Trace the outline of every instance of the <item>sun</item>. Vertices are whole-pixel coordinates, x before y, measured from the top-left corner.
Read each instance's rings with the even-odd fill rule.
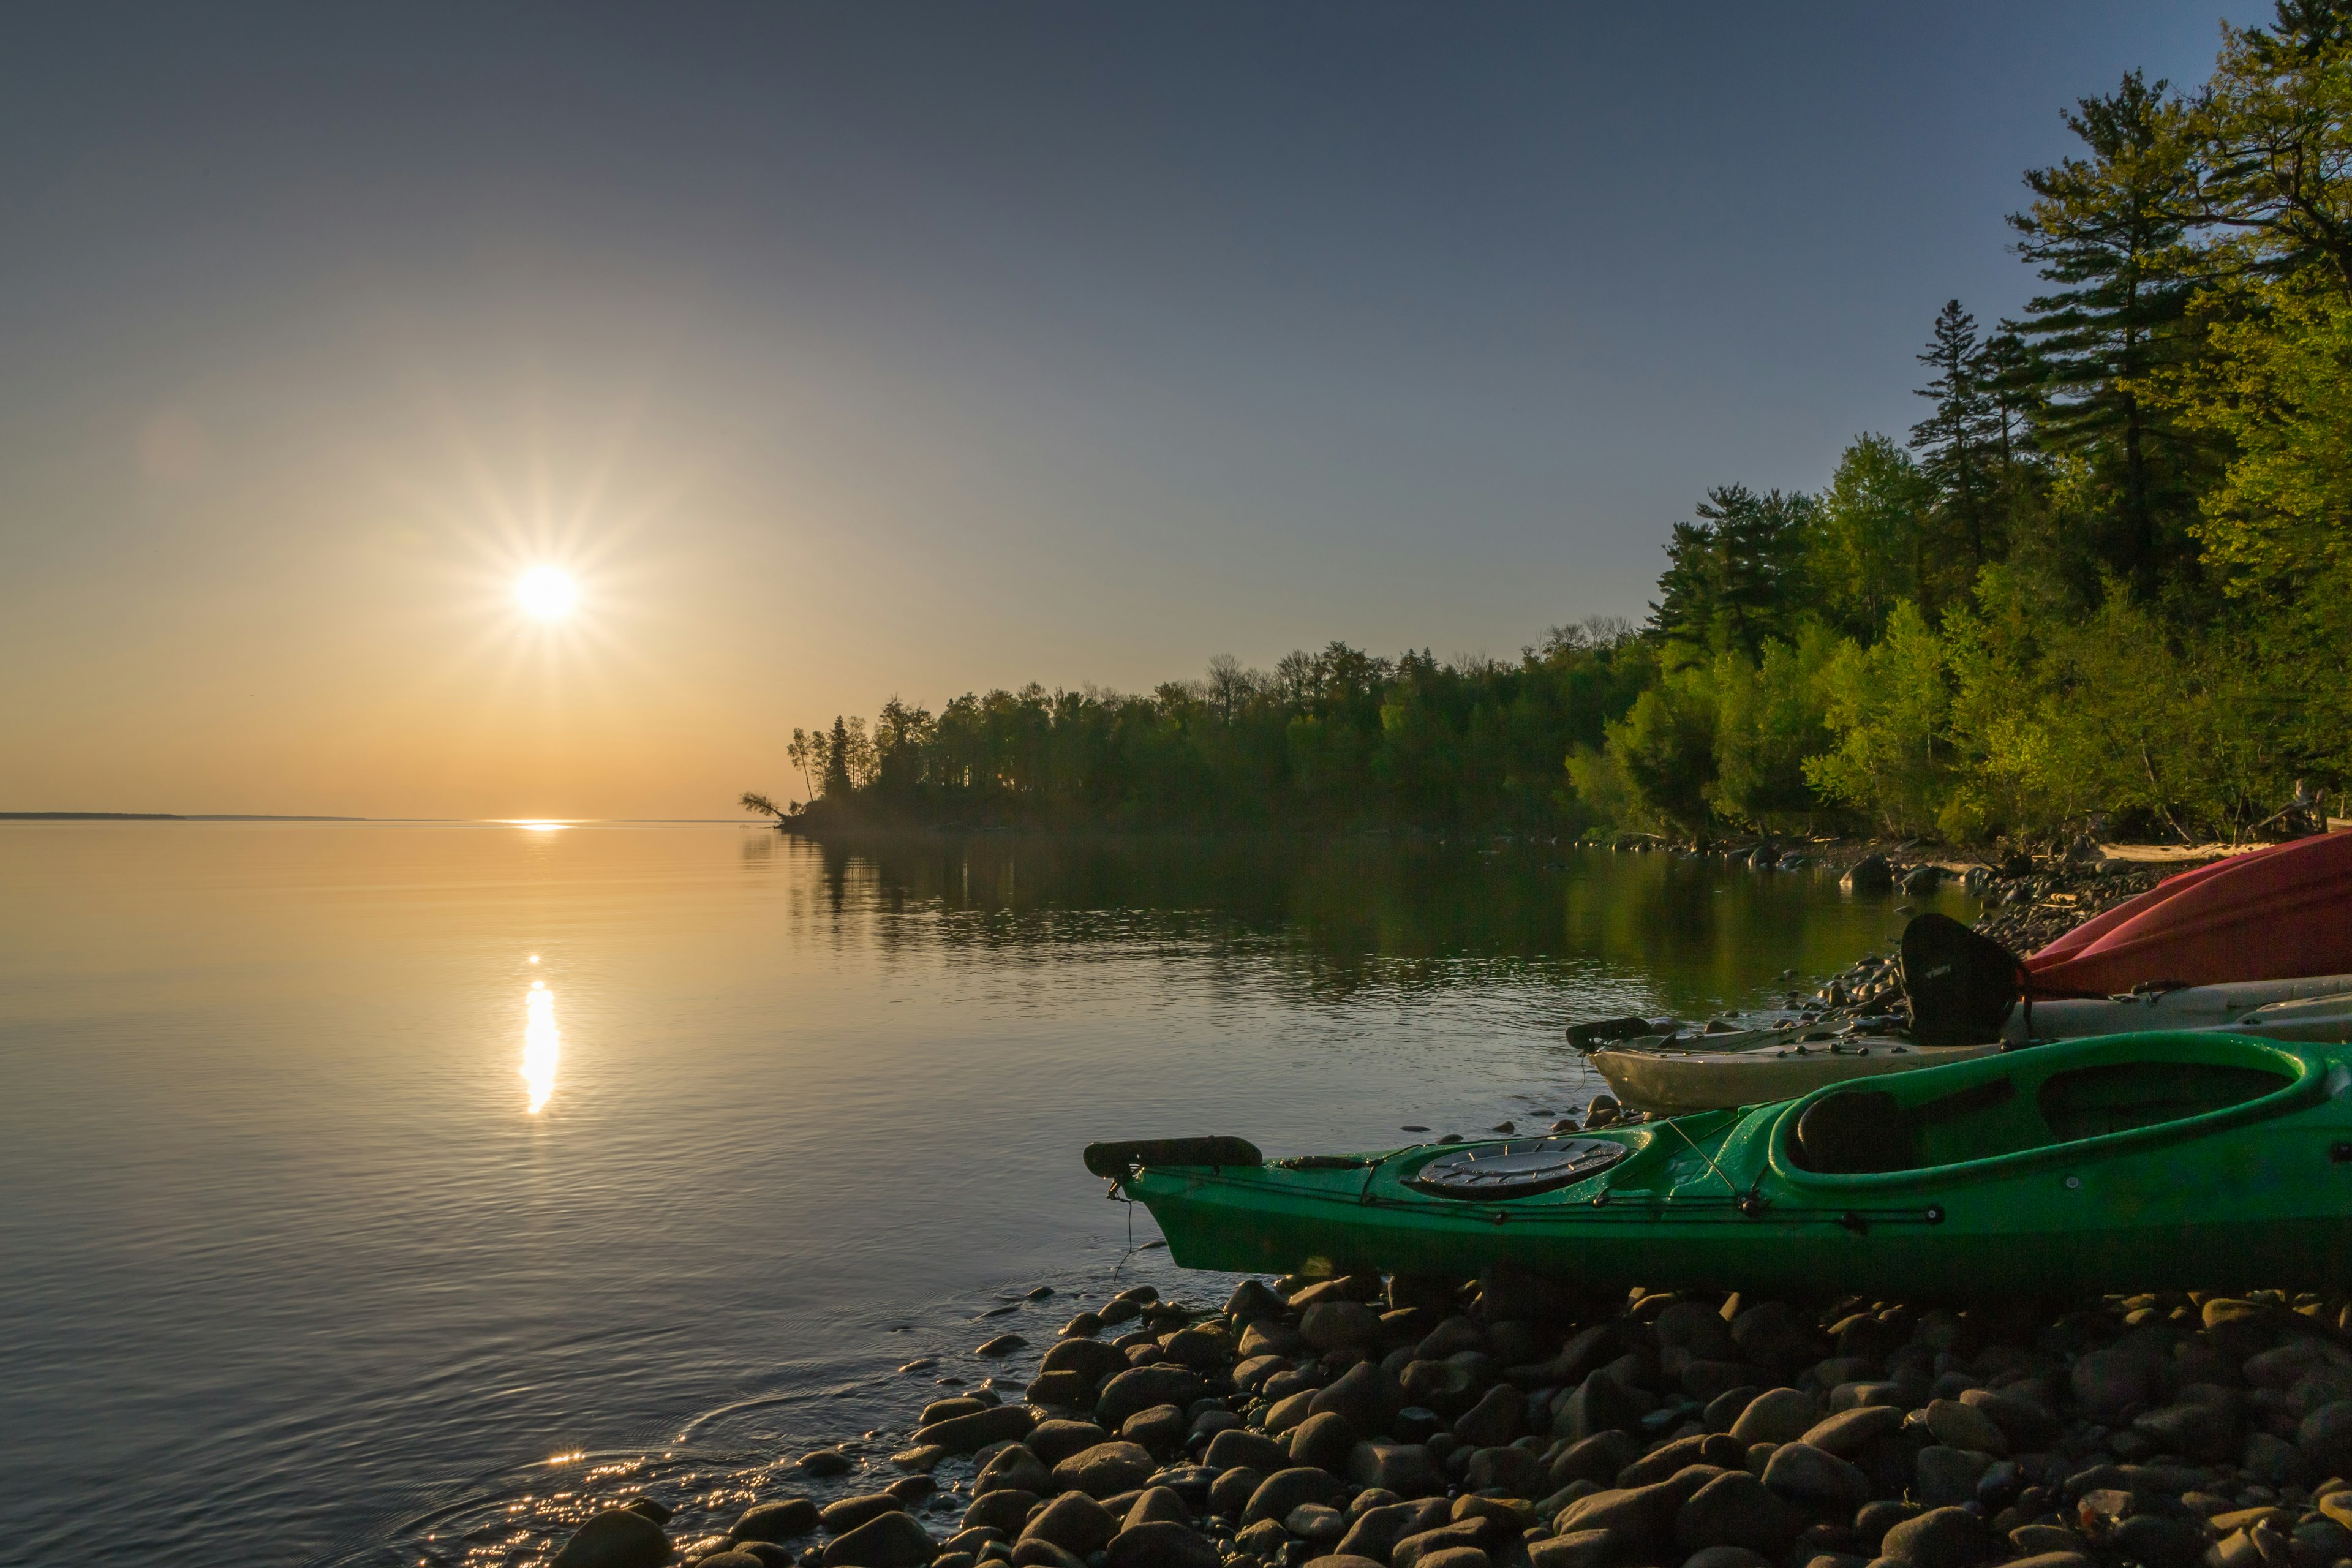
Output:
[[[515,592],[517,600],[527,613],[539,619],[551,621],[564,618],[576,607],[579,598],[577,584],[570,574],[553,566],[539,566],[529,571],[517,582]]]

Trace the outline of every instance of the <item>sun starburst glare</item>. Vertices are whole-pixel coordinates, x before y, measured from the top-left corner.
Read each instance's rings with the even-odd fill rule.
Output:
[[[577,583],[568,573],[557,567],[543,565],[530,569],[516,584],[515,596],[526,613],[541,620],[552,621],[568,616],[580,602]]]

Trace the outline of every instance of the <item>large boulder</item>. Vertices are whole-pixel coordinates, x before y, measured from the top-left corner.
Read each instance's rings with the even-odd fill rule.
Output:
[[[550,1568],[657,1568],[670,1557],[670,1543],[662,1528],[642,1514],[624,1508],[604,1510],[587,1518],[553,1559]]]
[[[1850,892],[1871,892],[1890,890],[1894,884],[1894,874],[1891,867],[1884,856],[1873,853],[1857,861],[1841,876],[1839,885],[1842,889]]]

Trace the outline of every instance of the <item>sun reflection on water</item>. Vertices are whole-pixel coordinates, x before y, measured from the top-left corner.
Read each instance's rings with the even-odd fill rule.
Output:
[[[530,1089],[529,1112],[537,1114],[551,1096],[559,1054],[560,1034],[554,1019],[553,994],[546,988],[543,981],[534,981],[526,995],[527,1017],[521,1073]]]

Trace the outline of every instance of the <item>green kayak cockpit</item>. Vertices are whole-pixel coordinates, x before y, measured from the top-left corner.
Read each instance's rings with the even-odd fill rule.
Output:
[[[2042,1049],[2012,1052],[1911,1078],[1831,1087],[1791,1104],[1774,1138],[1775,1161],[1798,1178],[1902,1175],[2061,1150],[2095,1141],[2200,1130],[2224,1121],[2276,1115],[2326,1091],[2310,1058],[2260,1040],[2211,1035],[2179,1034],[2134,1036],[2118,1059],[2105,1059],[2095,1040],[2057,1055]]]

